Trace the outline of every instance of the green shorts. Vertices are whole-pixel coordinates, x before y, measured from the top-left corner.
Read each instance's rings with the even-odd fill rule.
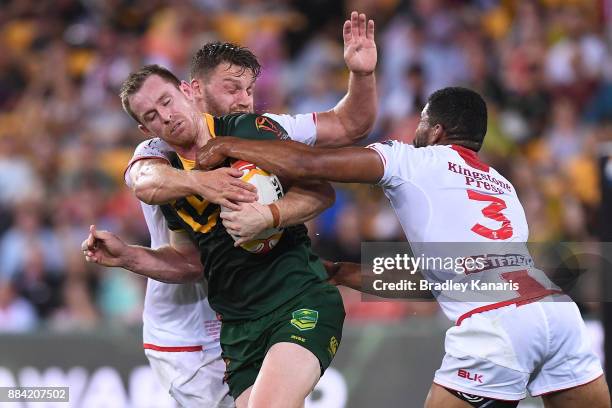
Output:
[[[226,364],[226,378],[232,397],[237,398],[249,387],[253,385],[268,351],[274,343],[287,342],[298,344],[312,352],[319,360],[322,375],[333,359],[341,340],[345,312],[342,300],[337,287],[322,282],[311,288],[269,314],[252,321],[222,323],[220,341],[223,352],[222,356]]]

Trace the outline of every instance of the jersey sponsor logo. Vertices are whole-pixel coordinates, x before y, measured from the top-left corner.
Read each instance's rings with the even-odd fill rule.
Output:
[[[473,373],[473,374],[465,370],[459,368],[458,372],[458,376],[475,382],[483,383],[482,378],[482,374],[477,374]]]
[[[496,254],[474,255],[465,258],[482,260],[476,268],[466,268],[466,275],[483,272],[488,270],[497,269],[503,267],[517,267],[536,268],[533,259],[529,255],[509,253],[510,254]]]
[[[328,351],[331,357],[334,357],[335,354],[339,345],[339,343],[335,336],[332,336],[330,339],[329,345],[328,347]]]
[[[503,194],[506,192],[512,192],[512,188],[510,184],[502,180],[496,178],[490,174],[477,171],[474,169],[471,170],[463,167],[459,164],[449,161],[447,161],[448,166],[447,170],[456,174],[464,175],[466,185],[479,189],[484,189],[499,194]]]
[[[290,322],[295,327],[301,331],[311,330],[315,328],[318,320],[318,311],[310,309],[300,309],[292,312],[292,318]]]
[[[269,118],[265,116],[260,116],[255,119],[255,124],[258,131],[267,131],[272,133],[278,138],[282,140],[287,139],[288,135],[282,130],[278,126],[278,125]]]

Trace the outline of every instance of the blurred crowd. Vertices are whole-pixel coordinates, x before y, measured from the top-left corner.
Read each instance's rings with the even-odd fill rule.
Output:
[[[186,78],[190,56],[204,42],[216,40],[237,42],[254,50],[264,68],[255,88],[257,111],[298,113],[329,110],[345,93],[348,76],[342,57],[341,25],[351,10],[358,9],[377,21],[379,117],[366,143],[393,138],[411,142],[425,98],[437,88],[453,85],[470,86],[485,95],[489,109],[489,130],[482,156],[515,184],[527,213],[532,241],[593,241],[598,237],[599,162],[603,147],[612,140],[612,1],[581,0],[352,0],[338,1],[184,0],[167,3],[159,0],[21,0],[0,2],[0,331],[22,331],[42,327],[58,330],[86,330],[102,324],[140,325],[144,280],[122,270],[102,268],[85,263],[79,247],[91,223],[114,232],[130,243],[148,244],[148,234],[136,199],[123,183],[123,170],[142,135],[121,108],[117,89],[129,72],[147,63],[160,63]],[[337,203],[309,226],[315,247],[326,259],[359,261],[361,241],[404,241],[400,226],[381,191],[371,186],[337,186]],[[344,293],[349,319],[403,319],[414,314],[437,314],[435,303],[360,302],[360,294],[346,289]]]

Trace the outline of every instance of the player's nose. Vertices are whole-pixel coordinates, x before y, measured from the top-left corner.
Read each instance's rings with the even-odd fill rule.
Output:
[[[253,99],[252,95],[247,89],[243,89],[238,93],[238,97],[241,102],[242,103],[246,105],[250,104],[250,103]]]
[[[252,98],[251,98],[247,96],[241,96],[241,97],[237,99],[236,104],[238,108],[242,111],[249,111],[252,105]]]
[[[159,114],[164,123],[170,123],[172,120],[172,113],[168,111],[160,111]]]

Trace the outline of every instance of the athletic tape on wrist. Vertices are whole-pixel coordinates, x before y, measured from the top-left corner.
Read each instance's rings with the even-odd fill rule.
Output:
[[[273,219],[273,228],[278,228],[280,225],[280,212],[278,206],[274,203],[268,205],[271,211]]]

